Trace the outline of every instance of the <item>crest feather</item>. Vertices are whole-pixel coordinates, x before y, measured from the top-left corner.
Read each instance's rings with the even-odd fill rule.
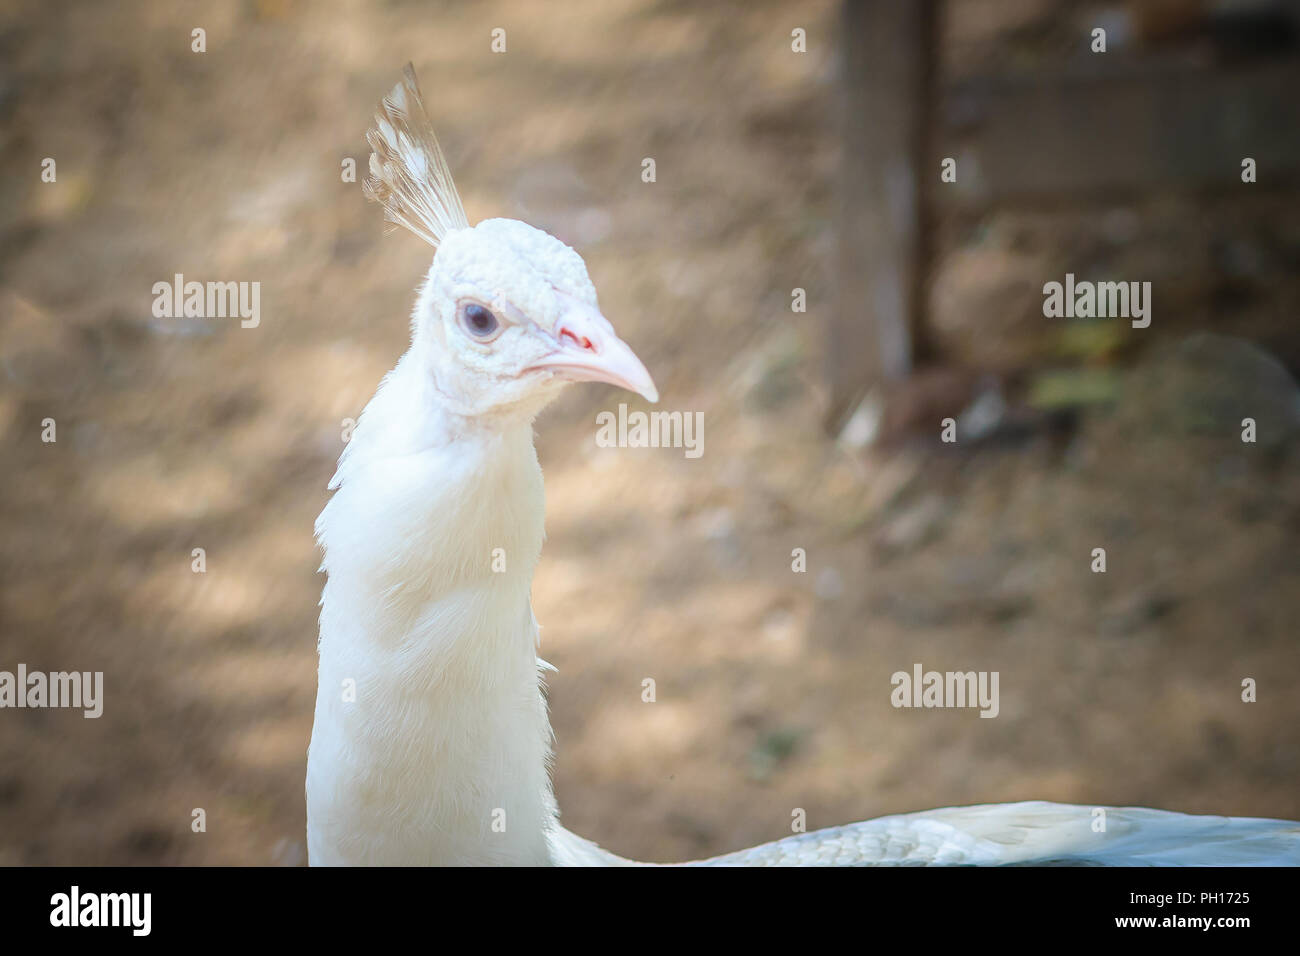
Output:
[[[381,102],[373,128],[367,132],[366,140],[373,151],[369,160],[370,177],[363,185],[364,194],[384,207],[386,220],[404,227],[436,248],[446,233],[469,225],[445,158],[438,144],[423,103],[413,66],[408,62],[403,71],[403,78]]]

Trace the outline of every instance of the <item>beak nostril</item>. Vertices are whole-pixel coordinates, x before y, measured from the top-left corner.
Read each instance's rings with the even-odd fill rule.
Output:
[[[575,307],[575,314],[562,315],[551,328],[546,338],[550,345],[548,353],[540,362],[525,371],[548,370],[559,380],[573,382],[604,382],[636,392],[652,403],[658,401],[658,394],[648,372],[629,347],[615,333],[603,317],[589,309],[585,312]]]
[[[563,327],[560,331],[560,339],[568,338],[576,345],[580,348],[589,351],[595,351],[594,344],[585,336],[579,336],[571,330]]]

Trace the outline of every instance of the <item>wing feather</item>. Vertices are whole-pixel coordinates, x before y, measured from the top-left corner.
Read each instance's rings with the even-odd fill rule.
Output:
[[[701,866],[1300,866],[1300,823],[1279,820],[1193,815],[1142,808],[1106,808],[1101,818],[1094,807],[1043,802],[1017,803],[946,808],[881,818],[799,834],[748,849],[684,865]],[[553,861],[559,865],[590,866],[637,865],[557,827],[551,838]]]
[[[1288,821],[1193,815],[1142,808],[1106,808],[1104,817],[1097,816],[1093,807],[1040,802],[1017,803],[948,808],[882,818],[798,835],[701,862],[705,865],[771,866],[844,865],[912,865],[1235,866],[1300,864],[1300,824]]]

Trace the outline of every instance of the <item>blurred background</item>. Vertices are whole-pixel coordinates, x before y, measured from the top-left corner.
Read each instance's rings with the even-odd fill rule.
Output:
[[[385,235],[380,213],[340,171],[348,158],[364,171],[372,109],[412,59],[471,219],[515,216],[553,233],[583,253],[606,313],[655,374],[666,409],[705,413],[704,454],[596,448],[595,412],[637,399],[599,386],[572,390],[538,422],[550,534],[534,589],[557,743],[555,786],[567,826],[619,853],[660,862],[722,852],[789,834],[792,808],[806,808],[809,828],[943,805],[1029,798],[1300,819],[1297,395],[1300,220],[1296,3],[985,0],[694,4],[677,0],[464,3],[256,0],[213,4],[7,0],[0,20],[0,669],[104,671],[104,717],[63,710],[0,711],[0,864],[300,864],[305,862],[303,781],[315,688],[318,556],[311,534],[346,428],[406,346],[408,314],[430,250],[407,233]],[[919,662],[931,669],[1000,671],[1001,714],[891,708],[889,675]],[[1082,279],[1152,282],[1152,324],[1043,318],[1042,286],[1070,272]],[[153,317],[153,282],[187,279],[261,282],[261,324]],[[942,418],[957,420],[959,441],[940,442]],[[1257,420],[1258,442],[1241,442],[1241,418]],[[1258,680],[1258,703],[1240,702],[1245,677]],[[641,703],[643,678],[657,680],[657,704]],[[956,159],[956,183],[940,182],[942,158]],[[1242,183],[1242,158],[1256,159],[1258,182]],[[57,420],[57,443],[41,442],[42,419]],[[495,27],[506,29],[507,53],[489,51]],[[1096,547],[1107,549],[1107,573],[1089,570]],[[191,571],[192,548],[206,549],[206,574]],[[1093,28],[1106,29],[1107,53],[1091,52]],[[195,807],[207,811],[207,833],[190,832]],[[57,160],[57,182],[41,182],[43,158]],[[656,159],[657,182],[641,181],[642,158]]]

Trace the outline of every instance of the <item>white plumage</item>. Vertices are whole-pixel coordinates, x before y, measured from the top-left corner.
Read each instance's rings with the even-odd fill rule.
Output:
[[[532,419],[568,381],[608,381],[657,399],[651,376],[603,318],[581,257],[553,237],[514,220],[488,220],[470,229],[429,122],[411,67],[384,102],[369,137],[373,150],[367,193],[384,205],[388,217],[438,247],[413,313],[411,345],[364,411],[330,486],[336,491],[316,523],[328,577],[321,601],[319,686],[306,782],[310,860],[317,864],[630,864],[561,828],[549,778],[551,733],[543,695],[530,588],[543,539],[544,491],[532,438]],[[1098,832],[1092,807],[1020,802],[895,816],[809,833],[703,862],[714,865],[991,864],[1047,862],[1166,864],[1300,863],[1300,825],[1279,821],[1190,816],[1147,809],[1108,808],[1104,832]]]

